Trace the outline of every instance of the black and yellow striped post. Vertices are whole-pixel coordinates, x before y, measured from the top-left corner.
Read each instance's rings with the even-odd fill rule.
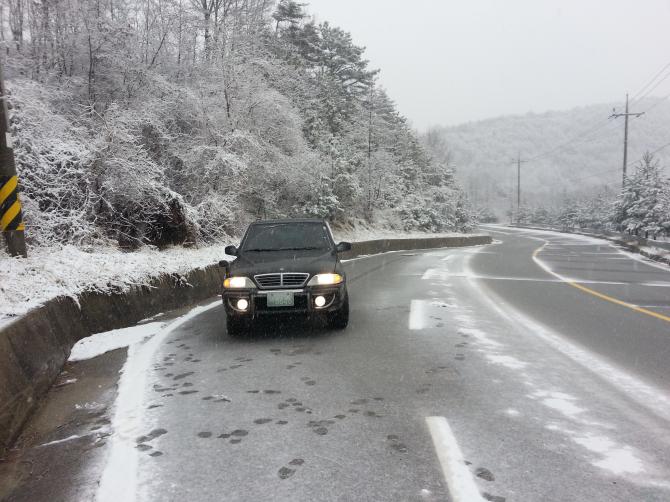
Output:
[[[25,229],[18,192],[18,180],[15,167],[14,156],[9,131],[8,115],[2,67],[0,62],[0,189],[0,231],[4,235],[8,250],[10,255],[28,257],[25,243]]]

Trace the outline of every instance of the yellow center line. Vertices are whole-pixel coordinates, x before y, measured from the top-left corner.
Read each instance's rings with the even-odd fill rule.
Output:
[[[0,219],[0,229],[4,231],[19,213],[21,208],[19,201],[18,200],[14,202]]]
[[[614,304],[622,306],[643,314],[645,314],[670,323],[670,317],[635,305],[604,294],[582,285],[575,281],[563,277],[558,274],[548,271],[566,283],[582,291],[590,294],[596,297]],[[546,244],[543,245],[535,250],[532,255],[535,260],[540,260],[536,257]]]

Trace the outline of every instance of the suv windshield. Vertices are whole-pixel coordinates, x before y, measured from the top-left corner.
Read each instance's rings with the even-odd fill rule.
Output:
[[[275,224],[252,225],[249,229],[241,250],[245,252],[264,251],[303,250],[327,250],[332,246],[325,227],[322,223],[281,223]]]

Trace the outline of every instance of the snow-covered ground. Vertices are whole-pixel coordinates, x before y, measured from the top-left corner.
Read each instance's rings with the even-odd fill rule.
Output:
[[[146,340],[152,337],[162,329],[166,324],[165,322],[148,322],[125,328],[95,334],[78,341],[73,347],[68,361],[77,361],[89,359],[119,348],[130,346]]]
[[[83,249],[72,246],[65,246],[57,248],[30,248],[28,259],[12,259],[0,249],[0,324],[21,315],[51,299],[60,296],[74,296],[85,291],[113,291],[124,290],[133,285],[143,285],[159,273],[185,273],[192,269],[213,264],[222,259],[235,259],[223,253],[226,244],[237,244],[237,241],[197,248],[174,247],[162,251],[147,247],[134,252],[125,252],[109,247]],[[410,233],[388,230],[378,230],[360,226],[355,229],[334,231],[337,240],[359,241],[387,238],[428,237],[451,236],[460,234],[444,234]]]
[[[0,324],[14,317],[19,316],[53,298],[60,296],[74,296],[85,291],[103,291],[124,290],[134,285],[147,283],[151,278],[161,273],[185,273],[192,269],[209,265],[227,258],[223,250],[225,246],[221,244],[199,248],[176,247],[161,251],[151,248],[145,248],[135,252],[125,252],[112,248],[94,248],[86,250],[72,246],[65,246],[58,248],[30,248],[28,259],[13,259],[0,251]]]

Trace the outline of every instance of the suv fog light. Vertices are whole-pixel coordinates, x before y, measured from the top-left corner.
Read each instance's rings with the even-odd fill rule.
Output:
[[[245,299],[239,299],[236,304],[238,309],[243,311],[247,310],[247,309],[249,305],[248,301]]]
[[[314,300],[314,304],[318,307],[322,307],[326,304],[326,300],[324,296],[317,296]]]

